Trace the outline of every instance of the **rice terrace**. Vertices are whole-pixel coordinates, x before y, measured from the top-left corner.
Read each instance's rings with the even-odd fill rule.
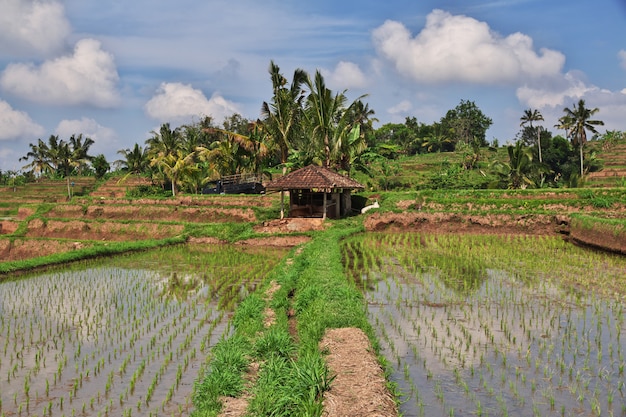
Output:
[[[609,189],[442,191],[363,193],[363,198],[380,203],[380,208],[341,220],[279,219],[279,195],[221,195],[135,200],[92,191],[69,201],[53,196],[60,183],[50,183],[43,199],[43,184],[3,192],[0,301],[0,374],[1,416],[314,415],[450,416],[455,415],[626,415],[626,322],[626,264],[623,226],[624,190]],[[357,333],[333,333],[332,329],[355,329]]]

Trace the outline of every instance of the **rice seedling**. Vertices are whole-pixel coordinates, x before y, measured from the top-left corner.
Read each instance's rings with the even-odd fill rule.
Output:
[[[620,257],[586,250],[568,244],[557,238],[516,236],[501,237],[406,234],[367,234],[348,237],[344,243],[344,252],[349,251],[351,265],[372,264],[370,271],[345,269],[366,295],[372,323],[378,331],[382,350],[397,370],[391,379],[407,390],[400,409],[409,414],[446,415],[451,410],[472,409],[479,415],[546,415],[552,412],[618,415],[620,411],[611,385],[622,395],[623,384],[613,382],[613,378],[623,374],[623,352],[626,345],[623,306],[624,293],[615,292],[616,286],[626,289],[626,260]],[[419,408],[417,399],[410,400],[417,391],[425,400]],[[421,362],[413,361],[413,352],[419,352]],[[597,273],[592,264],[602,265],[602,274]],[[445,401],[447,409],[435,405]],[[357,281],[368,281],[368,286],[360,285]],[[450,389],[460,395],[447,395]],[[399,340],[406,348],[398,349]]]
[[[156,414],[176,412],[176,407],[190,397],[193,386],[181,382],[194,380],[203,357],[195,352],[206,351],[226,329],[227,308],[234,308],[265,276],[287,251],[283,249],[216,247],[181,247],[123,256],[114,259],[88,262],[0,283],[0,376],[2,380],[0,411],[6,414],[48,415],[52,414],[105,415]],[[232,290],[233,285],[248,288],[248,293]],[[165,404],[154,404],[154,398],[165,399]]]

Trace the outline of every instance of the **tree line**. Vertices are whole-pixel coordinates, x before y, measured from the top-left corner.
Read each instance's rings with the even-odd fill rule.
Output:
[[[442,152],[463,153],[462,163],[452,168],[457,172],[477,170],[489,170],[488,180],[477,186],[508,187],[513,188],[570,185],[573,178],[580,177],[593,166],[593,161],[584,162],[584,148],[587,141],[587,132],[597,136],[595,127],[604,123],[592,118],[600,109],[588,109],[582,99],[573,108],[567,108],[555,127],[564,131],[566,135],[552,137],[552,133],[537,122],[545,121],[539,110],[527,109],[520,119],[520,130],[513,145],[507,146],[508,160],[485,161],[484,150],[498,148],[497,139],[490,143],[486,140],[486,133],[492,122],[473,101],[463,100],[438,121],[431,124],[419,123],[415,117],[407,117],[404,123],[388,123],[375,130],[375,113],[365,101],[366,95],[350,101],[346,91],[334,92],[327,87],[323,75],[317,70],[313,77],[301,69],[295,70],[290,81],[272,60],[268,68],[272,87],[272,98],[261,106],[260,118],[251,121],[238,114],[230,115],[220,125],[209,115],[199,121],[173,128],[166,122],[141,145],[137,143],[131,148],[119,150],[120,159],[111,163],[118,173],[129,175],[148,175],[156,185],[174,195],[179,192],[200,193],[207,183],[229,175],[249,173],[260,175],[280,170],[284,172],[310,164],[318,164],[351,176],[359,172],[370,177],[384,176],[390,161],[418,154]],[[29,144],[30,150],[20,161],[29,161],[22,174],[28,181],[43,177],[68,177],[72,175],[92,175],[101,178],[112,168],[104,155],[90,156],[89,149],[94,141],[81,135],[74,135],[66,141],[55,136]],[[434,180],[430,185],[434,187],[447,186]],[[7,178],[10,173],[0,173],[0,180]],[[622,132],[606,132],[615,136],[623,136]],[[573,171],[574,162],[579,166],[579,172]]]

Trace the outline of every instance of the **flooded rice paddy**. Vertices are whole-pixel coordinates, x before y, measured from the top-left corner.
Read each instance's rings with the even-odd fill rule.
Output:
[[[616,292],[615,288],[626,290],[626,258],[578,248],[557,238],[394,234],[365,234],[347,239],[343,247],[346,269],[356,283],[363,288],[368,304],[370,320],[377,332],[384,355],[393,370],[391,378],[402,393],[400,409],[404,416],[626,416],[626,329],[624,292]]]
[[[275,248],[237,248],[230,246],[180,246],[77,265],[0,283],[0,416],[126,416],[187,415],[190,409],[193,384],[204,367],[210,349],[228,328],[228,316],[242,297],[255,289],[287,251]]]

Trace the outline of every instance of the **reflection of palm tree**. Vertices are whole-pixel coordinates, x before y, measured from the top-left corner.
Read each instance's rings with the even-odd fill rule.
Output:
[[[565,115],[558,121],[561,123],[560,127],[566,129],[568,132],[573,144],[579,147],[580,157],[580,174],[582,178],[584,173],[583,166],[583,148],[587,141],[586,129],[594,133],[598,133],[594,126],[600,125],[604,125],[604,122],[599,120],[590,120],[592,116],[598,112],[599,108],[590,109],[586,108],[584,99],[580,99],[577,104],[573,109],[568,108],[564,108]]]
[[[528,109],[524,111],[524,115],[520,119],[521,121],[520,126],[523,126],[528,123],[530,128],[532,132],[533,127],[532,123],[535,121],[543,121],[544,119],[542,114],[536,109]],[[538,150],[539,162],[542,163],[542,153],[540,135],[541,130],[540,127],[537,127],[537,144]]]

